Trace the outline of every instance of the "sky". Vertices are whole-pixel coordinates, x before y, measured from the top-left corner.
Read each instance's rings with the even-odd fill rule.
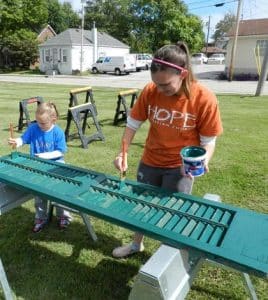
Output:
[[[223,19],[225,14],[230,13],[237,15],[238,0],[184,0],[184,3],[188,6],[188,10],[190,13],[198,15],[202,19],[204,24],[208,23],[210,16],[210,36],[214,33],[216,24]],[[268,18],[268,4],[267,0],[241,0],[241,12],[240,19],[251,19]],[[207,35],[208,30],[208,26],[205,25],[203,29]],[[216,7],[215,5],[223,3],[224,5]]]
[[[216,24],[223,19],[225,14],[230,13],[234,14],[236,17],[238,4],[238,0],[184,0],[184,2],[187,6],[189,12],[198,16],[202,19],[204,24],[207,24],[210,16],[210,26],[209,30],[210,36],[214,33]],[[241,0],[241,19],[251,19],[268,18],[268,0]],[[75,11],[81,10],[82,5],[80,0],[58,0],[62,3],[65,2],[69,2],[72,6]],[[204,25],[203,31],[207,36],[208,30],[208,26]],[[223,3],[224,5],[216,7],[215,5]]]

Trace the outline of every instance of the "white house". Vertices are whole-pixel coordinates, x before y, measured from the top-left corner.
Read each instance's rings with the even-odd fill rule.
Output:
[[[82,71],[90,70],[91,66],[99,57],[107,55],[114,56],[128,54],[130,50],[130,47],[109,35],[102,32],[97,32],[96,27],[91,30],[83,30],[83,41],[82,38],[82,29],[69,29],[51,38],[42,44],[39,45],[40,61],[39,70],[48,74],[55,71],[61,74],[72,74],[81,70],[81,59],[82,61]]]
[[[260,19],[244,20],[240,21],[237,40],[236,53],[234,57],[233,72],[234,75],[242,74],[247,75],[254,75],[260,74],[260,72],[264,56],[265,50],[268,46],[268,18],[266,19]],[[225,70],[228,75],[229,71],[231,57],[231,54],[234,41],[235,30],[234,28],[228,33],[229,39],[227,46],[227,53],[225,62],[226,66]]]

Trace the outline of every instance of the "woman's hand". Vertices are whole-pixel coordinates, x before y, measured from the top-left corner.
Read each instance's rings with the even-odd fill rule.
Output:
[[[123,163],[123,154],[122,152],[118,154],[115,159],[114,162],[115,167],[121,172],[125,172],[128,168],[127,157],[127,153],[125,153],[125,160]]]
[[[192,179],[195,177],[193,176],[192,175],[190,172],[188,172],[186,174],[184,166],[182,165],[180,169],[181,175],[185,177],[187,177]]]
[[[208,163],[205,163],[204,170],[205,174],[208,173],[209,173],[209,168]]]

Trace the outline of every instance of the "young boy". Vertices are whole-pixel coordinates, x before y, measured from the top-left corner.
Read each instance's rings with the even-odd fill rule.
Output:
[[[19,147],[25,144],[30,144],[30,155],[42,158],[64,163],[64,154],[67,150],[64,132],[56,123],[58,117],[58,113],[55,105],[49,101],[38,105],[35,115],[36,121],[29,126],[20,138],[9,138],[8,143],[17,147]],[[32,230],[36,233],[42,230],[48,221],[47,206],[48,201],[37,196],[35,198],[35,209],[36,209],[34,226]],[[56,213],[58,220],[59,229],[65,229],[69,224],[71,220],[71,216],[69,212],[60,207],[56,207]]]

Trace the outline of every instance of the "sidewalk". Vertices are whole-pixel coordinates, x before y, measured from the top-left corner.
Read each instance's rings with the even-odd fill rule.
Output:
[[[0,74],[0,81],[3,82],[40,83],[38,84],[60,84],[74,86],[108,87],[123,89],[136,88],[141,89],[151,80],[149,71],[145,71],[141,72],[137,72],[126,75],[116,76],[112,74],[102,74],[86,76],[72,76],[64,75],[46,76],[40,75],[32,76],[6,75]],[[234,81],[230,82],[225,80],[207,79],[202,79],[212,77],[214,76],[209,76],[209,72],[205,72],[206,76],[203,76],[202,73],[197,73],[196,76],[198,80],[217,94],[237,94],[250,95],[254,96],[256,92],[258,81]],[[262,95],[268,95],[268,83],[266,80],[263,90]]]

